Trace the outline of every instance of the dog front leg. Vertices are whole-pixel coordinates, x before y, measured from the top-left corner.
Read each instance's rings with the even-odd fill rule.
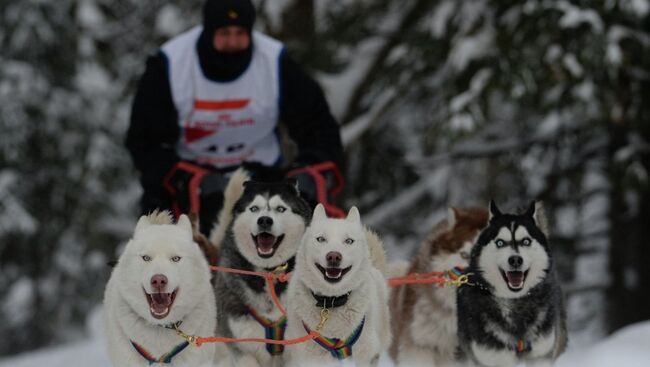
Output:
[[[405,346],[400,348],[397,360],[397,365],[401,367],[432,367],[435,356],[432,349],[414,346]]]
[[[232,366],[241,367],[261,367],[261,366],[257,359],[252,355],[244,352],[235,346],[233,345],[229,345],[228,348],[232,362]]]
[[[254,356],[247,354],[243,354],[245,355],[240,355],[235,358],[234,361],[234,366],[241,367],[262,367]]]
[[[515,353],[506,349],[498,349],[486,348],[473,341],[471,349],[475,359],[480,365],[488,367],[512,367],[516,366],[517,360]]]
[[[526,367],[552,367],[553,365],[553,361],[549,359],[536,359],[532,360],[527,360],[526,363]]]

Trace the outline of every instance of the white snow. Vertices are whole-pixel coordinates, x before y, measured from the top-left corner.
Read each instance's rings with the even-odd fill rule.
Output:
[[[455,9],[454,1],[447,0],[440,3],[436,8],[434,15],[431,20],[431,34],[436,38],[442,38],[446,33],[447,28],[447,24],[454,15]]]
[[[101,29],[103,26],[105,21],[104,17],[102,13],[95,2],[91,0],[86,0],[79,3],[77,10],[77,19],[80,25],[85,28],[90,29]]]
[[[31,307],[34,297],[34,286],[32,281],[28,278],[25,277],[18,280],[9,288],[8,293],[7,300],[2,309],[2,313],[12,315],[12,318],[8,321],[15,325],[19,325],[25,321],[26,319],[30,317],[32,312]]]
[[[594,31],[601,32],[604,28],[603,21],[598,13],[592,9],[582,9],[573,5],[566,1],[560,1],[554,6],[558,9],[564,12],[563,16],[560,18],[559,23],[562,28],[574,28],[579,26],[584,23],[590,24]]]
[[[566,69],[571,73],[573,77],[578,78],[582,76],[584,72],[583,68],[575,56],[571,53],[567,53],[563,58],[563,63]]]
[[[540,136],[551,136],[557,133],[557,131],[563,126],[560,114],[555,109],[547,114],[541,121],[539,126],[537,129],[537,134]]]
[[[354,119],[354,120],[342,127],[341,132],[341,138],[344,147],[347,147],[361,137],[363,133],[370,129],[374,123],[378,120],[382,113],[386,111],[386,106],[389,105],[397,93],[392,89],[387,89],[377,98],[370,111]]]
[[[332,113],[340,120],[347,109],[355,88],[365,76],[376,58],[379,51],[384,47],[387,40],[375,37],[361,43],[355,51],[356,56],[351,62],[349,66],[342,72],[338,74],[326,74],[322,73],[318,75],[319,81],[326,93]]]
[[[585,366],[594,367],[647,367],[650,356],[649,342],[650,338],[650,320],[639,324],[632,325],[620,330],[609,337],[595,344],[584,348],[578,347],[571,348],[556,362],[555,367],[581,367]],[[82,366],[107,367],[111,366],[106,353],[102,333],[101,313],[100,309],[96,309],[90,316],[88,320],[88,335],[86,340],[67,345],[39,350],[10,358],[0,359],[0,367],[59,367]],[[384,356],[380,363],[380,367],[390,367],[394,365]]]
[[[0,233],[16,230],[28,234],[34,233],[38,229],[38,224],[35,218],[31,216],[18,199],[11,195],[12,191],[18,183],[18,175],[13,170],[5,170],[0,172]]]
[[[637,16],[637,17],[642,18],[646,16],[650,10],[650,2],[647,0],[620,0],[621,7],[626,10],[630,13]]]
[[[157,15],[156,19],[155,28],[158,33],[162,35],[170,37],[178,34],[182,31],[185,26],[184,22],[182,20],[183,15],[178,7],[172,4],[167,4],[161,8]]]
[[[448,62],[456,71],[463,71],[471,61],[487,56],[495,51],[493,44],[495,35],[494,29],[487,25],[484,29],[473,35],[464,37],[458,40],[454,45],[449,54]]]
[[[274,0],[272,1],[265,1],[263,2],[265,14],[268,15],[270,24],[273,29],[280,29],[282,25],[282,14],[288,6],[293,4],[294,0]]]
[[[483,90],[488,83],[493,73],[489,68],[483,68],[474,74],[470,83],[470,88],[466,91],[452,98],[449,104],[452,113],[457,113],[461,111],[479,95],[483,92]]]
[[[79,65],[79,71],[75,78],[75,82],[80,91],[90,94],[99,94],[104,92],[109,89],[112,83],[112,79],[105,69],[95,63],[83,63]]]

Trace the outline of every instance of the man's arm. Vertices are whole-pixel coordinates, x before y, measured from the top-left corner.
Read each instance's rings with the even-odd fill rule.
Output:
[[[338,124],[332,115],[322,90],[315,80],[306,74],[284,51],[280,59],[281,80],[280,119],[287,125],[290,137],[294,140],[298,147],[298,155],[295,162],[301,164],[311,164],[326,161],[334,161],[340,168],[343,160],[343,151]]]
[[[141,180],[145,193],[145,201],[153,199],[162,201],[150,206],[158,206],[167,207],[169,203],[164,203],[167,196],[162,186],[163,178],[179,160],[174,148],[180,133],[177,120],[177,112],[172,99],[167,70],[167,61],[163,53],[148,58],[146,69],[140,80],[133,104],[130,124],[126,138],[126,145],[130,153],[136,168],[141,174]],[[146,201],[143,206],[145,211],[150,210]]]

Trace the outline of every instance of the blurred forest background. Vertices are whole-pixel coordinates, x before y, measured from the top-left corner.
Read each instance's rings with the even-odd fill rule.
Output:
[[[341,124],[347,155],[345,203],[359,205],[365,222],[384,236],[392,255],[406,257],[435,223],[445,216],[447,206],[485,205],[493,197],[503,209],[513,210],[536,198],[545,202],[552,229],[552,243],[567,298],[569,324],[574,343],[589,343],[624,325],[650,318],[650,6],[649,0],[566,1],[444,0],[258,0],[258,28],[286,42],[290,54],[320,81]],[[100,302],[110,270],[106,265],[135,226],[140,190],[135,172],[123,144],[133,93],[146,59],[163,41],[200,22],[201,0],[1,0],[0,5],[0,335],[0,356],[81,337],[87,313]]]

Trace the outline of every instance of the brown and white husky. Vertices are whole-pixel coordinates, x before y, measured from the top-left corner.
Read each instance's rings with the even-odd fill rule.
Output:
[[[390,306],[393,332],[393,343],[390,350],[391,357],[399,366],[434,366],[454,365],[455,356],[458,345],[456,307],[456,287],[441,287],[432,284],[399,286],[392,291]],[[481,208],[450,208],[448,218],[437,224],[421,246],[416,256],[411,261],[407,273],[427,273],[437,271],[447,271],[457,267],[467,267],[471,248],[482,229],[487,225],[488,211]]]

